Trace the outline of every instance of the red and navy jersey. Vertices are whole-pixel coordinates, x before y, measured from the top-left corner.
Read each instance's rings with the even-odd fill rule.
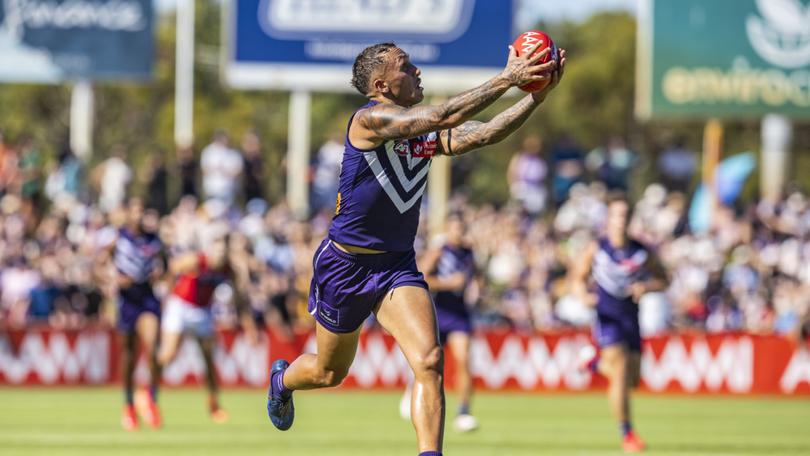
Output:
[[[385,251],[403,252],[412,250],[418,226],[421,200],[424,192],[431,160],[437,149],[437,132],[413,138],[388,141],[376,148],[369,150],[358,149],[350,143],[347,132],[336,207],[336,214],[329,229],[329,238],[339,243]],[[374,106],[378,102],[372,101],[360,109]]]
[[[228,267],[221,269],[211,269],[204,254],[200,254],[198,258],[198,269],[194,272],[184,273],[179,276],[171,293],[198,307],[206,307],[210,305],[215,289],[221,284],[228,280],[231,271]]]

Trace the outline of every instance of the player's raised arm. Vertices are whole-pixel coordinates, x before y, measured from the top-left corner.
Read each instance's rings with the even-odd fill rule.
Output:
[[[488,122],[468,121],[457,127],[440,132],[440,143],[442,152],[446,155],[460,155],[475,149],[500,142],[523,125],[535,110],[560,81],[564,73],[565,59],[565,50],[560,51],[560,68],[552,73],[552,80],[545,88],[524,97],[516,104],[496,116]]]
[[[435,131],[451,128],[459,125],[491,104],[512,87],[548,79],[557,62],[539,63],[550,51],[546,50],[533,55],[533,50],[518,57],[516,50],[510,47],[509,59],[503,71],[497,76],[477,87],[461,93],[438,105],[424,106],[413,106],[422,100],[421,73],[410,61],[407,54],[398,48],[392,47],[364,59],[362,54],[355,63],[353,83],[358,90],[365,88],[365,95],[380,103],[369,108],[358,111],[349,131],[349,137],[354,145],[363,148],[373,148],[387,140],[409,138]]]

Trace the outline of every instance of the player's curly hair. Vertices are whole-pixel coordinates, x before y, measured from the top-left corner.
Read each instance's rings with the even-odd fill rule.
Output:
[[[370,79],[373,72],[382,65],[386,64],[384,54],[392,49],[397,47],[393,42],[376,44],[365,48],[357,57],[353,65],[351,85],[363,95],[366,96],[369,92]]]

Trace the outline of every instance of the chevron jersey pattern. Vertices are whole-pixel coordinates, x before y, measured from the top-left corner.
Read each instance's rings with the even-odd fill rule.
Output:
[[[389,141],[372,150],[356,149],[350,142],[347,131],[339,185],[339,210],[333,220],[329,232],[330,239],[340,243],[386,251],[408,251],[412,249],[418,226],[421,200],[425,190],[431,160],[437,149],[437,133],[431,133],[415,138]],[[377,102],[371,102],[360,109],[372,107]]]

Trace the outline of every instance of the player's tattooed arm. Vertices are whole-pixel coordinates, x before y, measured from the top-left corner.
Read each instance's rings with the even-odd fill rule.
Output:
[[[441,149],[441,153],[452,156],[461,155],[477,148],[500,142],[522,126],[540,104],[544,101],[547,96],[557,85],[561,79],[564,71],[565,51],[561,50],[561,66],[559,71],[554,71],[551,76],[552,80],[544,89],[526,96],[513,106],[497,115],[490,122],[468,121],[457,127],[439,132],[439,136]]]
[[[411,138],[434,131],[453,127],[458,125],[479,112],[499,98],[510,86],[507,80],[499,77],[495,78],[480,86],[462,93],[439,105],[431,106],[420,106],[408,108],[395,105],[378,105],[358,112],[356,122],[365,130],[369,132],[369,141],[378,142],[395,139]]]
[[[478,148],[499,142],[507,137],[525,123],[538,105],[531,96],[526,96],[512,107],[502,112],[488,122],[468,121],[457,127],[452,129],[441,131],[439,135],[442,153],[451,156],[461,155]]]
[[[377,144],[388,140],[410,138],[431,132],[455,127],[461,124],[490,105],[512,87],[548,79],[550,72],[556,68],[556,62],[538,63],[549,53],[548,49],[532,56],[530,52],[523,56],[517,56],[516,51],[512,48],[510,52],[509,60],[502,73],[479,86],[461,93],[438,105],[428,106],[406,107],[388,104],[380,104],[358,112],[351,127],[360,126],[357,136],[373,144]]]

